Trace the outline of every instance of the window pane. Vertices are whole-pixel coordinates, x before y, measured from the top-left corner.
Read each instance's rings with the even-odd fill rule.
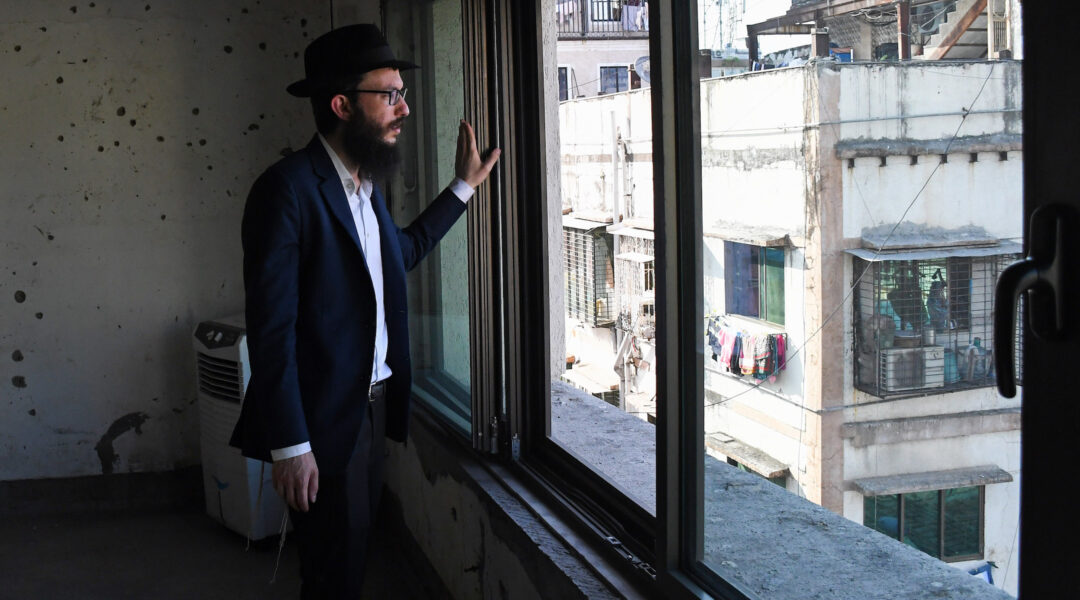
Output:
[[[556,27],[557,36],[544,55],[548,133],[548,222],[552,369],[550,438],[650,512],[655,510],[655,329],[655,279],[653,235],[651,101],[647,80],[641,90],[628,90],[628,67],[649,55],[648,27],[623,22],[622,2],[588,2],[555,4],[548,27]],[[596,74],[572,88],[578,97],[558,103],[562,73]],[[587,9],[591,19],[564,18]]]
[[[895,539],[899,539],[899,495],[886,495],[868,497],[864,498],[864,507],[863,524]]]
[[[964,2],[879,3],[872,16],[854,4],[781,0],[697,0],[702,253],[701,278],[704,373],[704,555],[706,565],[722,572],[724,538],[721,491],[708,478],[724,472],[741,479],[728,459],[765,477],[785,476],[787,491],[958,565],[994,556],[994,583],[1015,596],[1017,588],[1021,402],[997,395],[993,322],[995,282],[1004,268],[1021,255],[1023,167],[1020,4],[1017,0],[989,1],[985,18],[999,34],[990,40],[981,25],[960,25]],[[999,482],[984,486],[985,507],[996,521],[984,529],[977,494],[963,491],[985,471]],[[937,41],[959,33],[966,26],[966,43],[938,48]],[[908,6],[911,29],[898,32]],[[815,35],[785,35],[800,28]],[[961,517],[950,516],[954,502]]]
[[[432,253],[408,275],[410,337],[415,395],[465,432],[471,430],[469,328],[468,222],[463,218],[457,222]],[[462,26],[461,3],[454,0],[438,0],[424,4],[423,10],[390,11],[390,21],[400,20],[400,28],[411,35],[414,30],[431,31],[431,37],[424,38],[417,62],[438,67],[410,71],[405,74],[418,79],[409,86],[419,88],[409,95],[412,127],[431,127],[430,131],[418,131],[415,162],[405,167],[403,187],[394,190],[409,200],[404,210],[419,212],[454,179],[458,122],[464,113]],[[395,47],[410,47],[410,43],[401,42]],[[407,223],[411,214],[397,222]]]
[[[939,556],[940,540],[940,494],[937,490],[907,494],[902,495],[903,503],[903,542],[915,547],[932,556]]]
[[[963,556],[972,556],[981,554],[980,536],[981,517],[980,487],[966,487],[946,490],[943,492],[945,505],[945,559]]]

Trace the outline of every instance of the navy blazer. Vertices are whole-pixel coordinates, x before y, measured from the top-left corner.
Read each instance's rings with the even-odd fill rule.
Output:
[[[243,266],[246,297],[247,338],[252,376],[230,444],[240,448],[245,456],[270,461],[270,451],[309,441],[321,472],[342,471],[351,457],[359,431],[367,416],[367,394],[373,366],[376,310],[374,292],[345,192],[330,158],[316,135],[307,147],[275,163],[256,180],[248,197],[242,222]],[[387,363],[392,372],[387,389],[387,437],[402,442],[407,436],[411,381],[405,273],[414,267],[443,237],[467,206],[450,191],[445,189],[413,223],[402,230],[393,223],[380,190],[376,186],[370,199],[379,225],[383,266],[385,316],[388,336]]]

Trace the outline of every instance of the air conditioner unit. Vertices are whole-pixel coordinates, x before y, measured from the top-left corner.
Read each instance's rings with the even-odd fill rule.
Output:
[[[278,533],[286,506],[272,488],[270,464],[242,456],[239,449],[229,446],[229,440],[239,416],[250,375],[244,314],[200,323],[194,333],[203,480],[207,514],[233,530],[255,540]]]
[[[929,388],[944,387],[944,348],[940,346],[925,346],[910,348],[891,348],[880,350],[880,390],[887,392],[896,392]]]

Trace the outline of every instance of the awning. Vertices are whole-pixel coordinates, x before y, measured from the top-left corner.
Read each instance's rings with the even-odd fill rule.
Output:
[[[705,442],[707,447],[737,461],[753,471],[767,478],[772,478],[786,475],[788,471],[788,466],[761,450],[721,433],[714,433],[706,436]]]
[[[995,246],[957,246],[902,250],[883,250],[879,253],[874,250],[863,248],[846,249],[845,252],[871,262],[880,261],[909,260],[923,260],[956,257],[976,257],[1018,254],[1022,252],[1022,245],[1011,241],[1001,241]]]
[[[616,259],[626,260],[638,263],[645,263],[653,261],[654,257],[645,253],[635,252],[626,252],[615,255]]]
[[[865,496],[874,496],[909,493],[1010,482],[1014,480],[1011,475],[996,465],[986,465],[974,467],[958,469],[855,479],[850,481],[851,488]]]

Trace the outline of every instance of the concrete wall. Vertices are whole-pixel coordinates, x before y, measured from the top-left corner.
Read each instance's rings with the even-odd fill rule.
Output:
[[[594,96],[600,93],[600,66],[619,66],[625,68],[636,63],[637,59],[649,56],[649,39],[601,39],[579,40],[559,40],[557,47],[557,66],[568,68],[568,99]],[[648,83],[642,80],[642,88],[649,87]]]
[[[5,217],[0,227],[0,407],[0,480],[170,469],[199,461],[191,333],[198,321],[241,311],[243,304],[239,223],[247,188],[259,172],[288,149],[304,146],[314,131],[308,104],[285,94],[284,87],[303,75],[302,51],[310,39],[329,28],[328,2],[267,0],[260,3],[176,2],[4,2],[0,2],[0,66],[8,83],[0,91],[0,157],[5,181],[0,199]]]
[[[934,140],[1022,134],[1019,110],[1022,106],[1021,63],[1013,61],[990,62],[881,64],[840,67],[841,98],[835,118],[841,124],[823,126],[839,129],[840,141],[880,142],[884,149],[889,142]],[[938,154],[922,153],[913,165],[908,154],[881,152],[887,161],[883,167],[878,156],[854,158],[854,167],[844,167],[844,237],[859,237],[864,228],[903,221],[948,229],[969,225],[984,227],[991,235],[1002,239],[1017,238],[1022,234],[1022,151],[1007,151],[1007,160],[1001,160],[997,152],[983,151],[973,163],[970,154],[959,144],[943,165]],[[965,118],[964,111],[976,111]]]

